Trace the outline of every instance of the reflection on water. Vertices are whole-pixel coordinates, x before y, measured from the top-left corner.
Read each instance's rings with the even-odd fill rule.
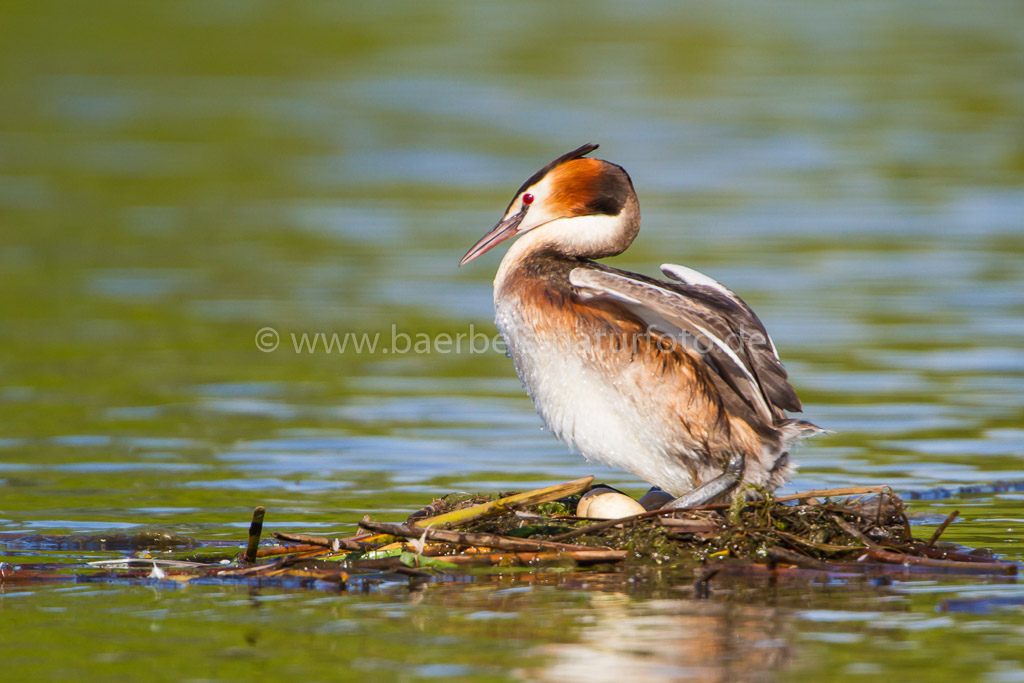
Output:
[[[638,605],[626,595],[600,594],[591,597],[577,643],[540,646],[540,651],[545,657],[545,669],[529,673],[539,680],[631,680],[637,678],[703,681],[774,681],[779,670],[791,661],[790,622],[779,609],[747,605],[670,600],[648,601]]]
[[[589,473],[630,491],[643,490],[635,478],[578,461],[545,433],[504,356],[489,354],[297,353],[286,343],[266,354],[253,344],[257,330],[272,325],[286,342],[292,333],[425,333],[491,332],[490,283],[498,257],[456,270],[457,258],[498,216],[519,181],[553,156],[591,139],[631,172],[643,206],[644,228],[620,266],[654,274],[663,260],[683,262],[726,282],[755,306],[770,328],[813,420],[837,432],[804,446],[794,489],[884,482],[911,491],[1024,478],[1024,162],[1021,6],[1012,0],[989,1],[983,10],[950,0],[860,4],[784,2],[521,4],[328,3],[35,3],[13,0],[0,7],[0,311],[0,533],[102,533],[146,524],[210,539],[237,539],[256,503],[268,505],[268,527],[346,532],[365,511],[398,517],[452,490],[496,490],[564,481]],[[576,677],[588,663],[621,676],[755,678],[763,671],[917,678],[939,660],[960,678],[1020,679],[1021,624],[1005,609],[968,617],[969,586],[942,604],[921,596],[946,588],[898,582],[891,592],[824,587],[770,606],[749,596],[711,604],[562,583],[519,605],[481,578],[479,584],[431,586],[419,599],[394,591],[366,597],[281,594],[254,596],[219,590],[158,591],[74,586],[2,595],[4,614],[31,624],[23,641],[61,639],[68,657],[115,676],[144,661],[180,662],[171,651],[203,638],[209,657],[257,662],[248,640],[265,638],[283,652],[308,633],[357,634],[361,642],[316,640],[319,655],[345,658],[355,670],[396,677]],[[932,524],[957,506],[963,514],[943,537],[1021,559],[1024,501],[1018,491],[986,489],[954,500],[917,500],[913,512]],[[241,619],[252,632],[222,631],[223,624],[276,601],[295,611]],[[87,622],[117,644],[99,652],[66,625]],[[283,657],[280,672],[318,678],[308,659]],[[133,634],[140,628],[161,634],[170,654]],[[434,657],[392,646],[414,636]],[[226,665],[224,677],[251,675],[242,665]],[[130,614],[131,629],[104,617]],[[558,627],[541,630],[536,609]]]

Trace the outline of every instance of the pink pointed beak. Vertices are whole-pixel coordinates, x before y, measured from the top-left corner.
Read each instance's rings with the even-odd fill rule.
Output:
[[[488,251],[507,239],[517,234],[519,226],[525,216],[527,207],[523,206],[516,214],[500,222],[469,249],[459,263],[460,267]]]

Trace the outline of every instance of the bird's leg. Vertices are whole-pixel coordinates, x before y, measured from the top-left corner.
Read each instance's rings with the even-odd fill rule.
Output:
[[[745,457],[741,454],[734,454],[730,458],[723,473],[715,478],[701,485],[689,492],[663,505],[661,509],[670,508],[686,508],[704,505],[721,495],[730,491],[736,487],[742,479],[745,463]]]

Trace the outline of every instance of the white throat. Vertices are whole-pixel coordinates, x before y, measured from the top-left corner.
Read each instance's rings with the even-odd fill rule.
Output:
[[[580,255],[602,253],[612,250],[623,238],[622,216],[593,215],[589,216],[558,218],[531,229],[520,235],[502,258],[494,283],[496,292],[507,274],[529,254],[552,248],[557,252],[568,255]]]
[[[632,223],[634,218],[627,210],[618,215],[593,215],[557,218],[530,229],[519,236],[502,259],[494,284],[498,288],[512,268],[530,253],[547,250],[568,256],[587,258],[600,258],[620,253],[630,244],[635,236],[637,226]]]

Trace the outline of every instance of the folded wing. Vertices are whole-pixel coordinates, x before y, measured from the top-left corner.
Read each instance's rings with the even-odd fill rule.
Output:
[[[800,412],[802,406],[778,357],[774,344],[761,322],[747,304],[734,293],[710,277],[682,266],[666,264],[661,267],[663,273],[676,282],[665,282],[595,264],[571,270],[570,283],[581,289],[584,298],[601,298],[613,300],[643,321],[649,330],[687,343],[701,355],[715,373],[762,419],[769,423],[785,418],[783,411]]]

